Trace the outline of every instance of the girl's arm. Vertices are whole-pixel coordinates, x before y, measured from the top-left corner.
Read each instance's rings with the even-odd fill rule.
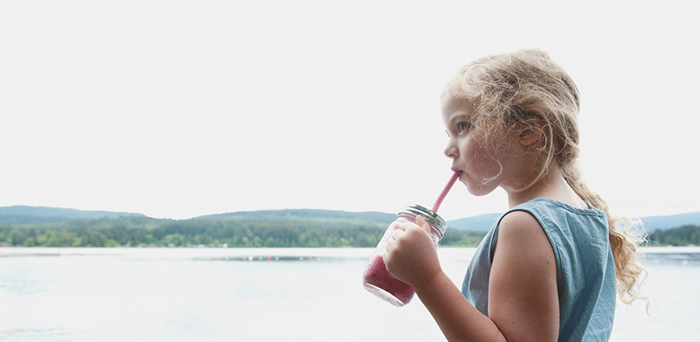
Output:
[[[508,214],[500,222],[497,246],[490,275],[489,296],[489,316],[483,315],[471,305],[440,267],[436,252],[429,235],[429,227],[421,217],[417,219],[418,225],[406,223],[400,225],[387,245],[387,253],[384,259],[388,269],[394,276],[412,286],[449,341],[556,341],[559,328],[558,298],[556,280],[556,264],[551,246],[539,223],[529,214],[517,211]]]

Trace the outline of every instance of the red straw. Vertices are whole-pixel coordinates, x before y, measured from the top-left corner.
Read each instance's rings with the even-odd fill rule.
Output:
[[[442,202],[458,178],[460,177],[461,173],[460,171],[454,171],[453,175],[451,177],[446,185],[434,203],[432,210],[436,214],[440,206]]]

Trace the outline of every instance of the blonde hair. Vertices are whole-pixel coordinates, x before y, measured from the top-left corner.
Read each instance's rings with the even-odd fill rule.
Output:
[[[465,99],[474,105],[471,132],[487,153],[495,154],[508,134],[522,134],[538,130],[542,138],[538,142],[536,154],[541,160],[541,167],[537,176],[525,189],[545,177],[552,166],[557,165],[561,170],[567,182],[580,197],[595,207],[608,212],[609,239],[615,263],[619,297],[624,303],[629,304],[639,298],[639,287],[644,270],[637,256],[637,245],[645,239],[632,232],[632,223],[629,219],[610,216],[608,205],[600,196],[589,189],[582,179],[577,160],[579,153],[579,132],[577,118],[580,107],[579,91],[571,77],[542,50],[530,49],[486,57],[476,60],[460,69],[445,89],[447,96]]]

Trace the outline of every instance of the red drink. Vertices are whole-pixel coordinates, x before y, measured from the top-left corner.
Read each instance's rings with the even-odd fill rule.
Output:
[[[397,306],[402,306],[410,302],[414,294],[414,290],[408,285],[394,278],[387,270],[382,256],[377,256],[368,266],[365,272],[365,281],[364,286],[368,291],[389,302]]]

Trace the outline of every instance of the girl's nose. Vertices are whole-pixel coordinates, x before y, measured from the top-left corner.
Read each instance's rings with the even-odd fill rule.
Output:
[[[454,159],[458,157],[458,150],[457,148],[451,139],[444,151],[445,156],[451,159]]]

